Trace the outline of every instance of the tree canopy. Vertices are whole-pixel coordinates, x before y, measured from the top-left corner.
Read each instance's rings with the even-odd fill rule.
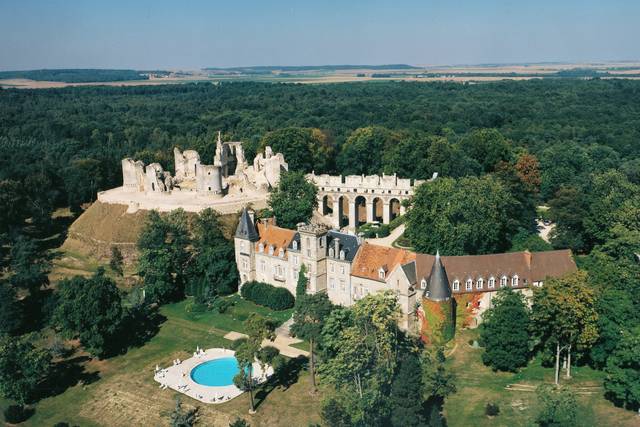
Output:
[[[311,219],[314,209],[318,207],[317,194],[317,187],[312,183],[307,181],[303,173],[299,172],[287,172],[282,175],[277,188],[270,193],[268,203],[276,219],[278,226],[291,229],[295,229],[298,223],[307,222]]]

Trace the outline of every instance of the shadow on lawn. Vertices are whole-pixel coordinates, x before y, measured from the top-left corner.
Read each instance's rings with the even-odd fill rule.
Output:
[[[78,384],[87,385],[96,381],[100,378],[99,371],[89,372],[85,371],[85,363],[92,359],[88,356],[84,355],[74,357],[58,362],[53,365],[51,373],[40,389],[40,393],[35,396],[35,401],[48,397],[56,396],[63,393],[69,388]]]
[[[256,409],[262,404],[270,393],[276,388],[281,387],[286,390],[298,381],[302,369],[305,368],[308,363],[308,358],[301,356],[291,359],[280,356],[277,360],[274,360],[274,374],[268,379],[266,383],[257,390],[255,396],[255,403]]]

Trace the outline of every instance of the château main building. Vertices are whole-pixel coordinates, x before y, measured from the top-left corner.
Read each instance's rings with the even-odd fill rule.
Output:
[[[528,251],[498,254],[466,256],[444,256],[415,253],[411,251],[363,242],[359,237],[313,224],[298,224],[296,231],[279,227],[270,220],[256,221],[251,211],[243,209],[234,239],[236,260],[241,284],[254,280],[285,288],[295,295],[297,280],[302,264],[306,267],[309,293],[326,292],[332,303],[348,307],[369,294],[391,290],[396,294],[402,313],[400,324],[405,330],[413,330],[419,313],[415,310],[424,310],[426,306],[423,301],[441,301],[464,296],[473,298],[476,318],[491,305],[491,299],[500,288],[509,287],[529,295],[532,287],[541,287],[547,278],[560,277],[577,269],[570,250],[538,252]]]

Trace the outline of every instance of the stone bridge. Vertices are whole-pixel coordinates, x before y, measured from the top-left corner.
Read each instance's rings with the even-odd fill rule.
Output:
[[[395,175],[365,175],[334,176],[325,174],[321,175],[308,174],[306,178],[318,187],[318,209],[320,214],[324,216],[330,216],[332,225],[337,228],[347,227],[353,230],[361,223],[370,223],[376,221],[387,224],[396,217],[405,213],[405,209],[402,202],[411,198],[416,187],[425,182],[424,180],[415,180],[399,178]],[[433,180],[438,175],[434,175]]]

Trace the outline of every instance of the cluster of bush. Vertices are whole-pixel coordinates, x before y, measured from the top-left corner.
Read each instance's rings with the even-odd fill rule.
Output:
[[[372,224],[368,223],[363,225],[358,228],[358,234],[360,234],[365,238],[380,238],[387,237],[390,233],[390,226],[386,224]]]
[[[241,289],[241,295],[242,297],[259,305],[265,306],[277,311],[292,308],[294,305],[295,301],[294,297],[287,289],[273,286],[262,282],[252,281],[244,284]]]

